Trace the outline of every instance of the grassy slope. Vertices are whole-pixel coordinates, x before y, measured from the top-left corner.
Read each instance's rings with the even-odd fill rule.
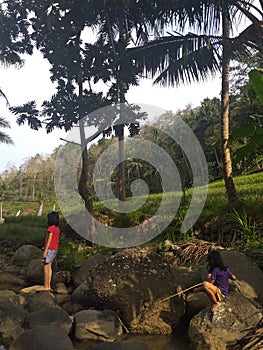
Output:
[[[46,213],[47,207],[44,206],[43,217],[37,218],[37,212],[39,207],[39,203],[19,203],[7,202],[3,204],[3,217],[6,219],[4,225],[0,225],[0,239],[15,237],[23,238],[24,234],[28,235],[28,240],[34,239],[38,240],[43,238],[43,232],[45,232],[46,222]],[[263,172],[246,176],[240,176],[235,178],[235,183],[237,191],[247,215],[251,217],[253,222],[255,221],[259,229],[262,230],[263,194],[262,186],[263,180]],[[210,228],[215,224],[215,230],[221,224],[221,220],[228,211],[225,189],[223,180],[209,184],[207,197],[205,205],[196,225],[200,227],[207,226]],[[154,214],[160,203],[163,194],[152,194],[148,199],[141,209],[136,214],[136,219],[132,221],[136,226],[136,221],[146,217],[150,217]],[[104,216],[108,217],[110,211],[99,203],[94,203],[95,209],[99,216],[103,210]],[[186,203],[190,201],[192,194],[192,189],[186,192]],[[20,208],[21,214],[17,219],[15,215]],[[184,213],[188,210],[186,204]],[[171,200],[171,205],[174,203]]]
[[[234,179],[237,192],[245,212],[260,224],[261,224],[263,208],[263,191],[262,187],[263,181],[263,173],[258,173],[256,174],[239,176]],[[224,180],[219,180],[208,185],[208,192],[205,204],[199,219],[201,223],[209,221],[213,221],[223,216],[229,211],[227,203],[227,199],[225,191]],[[159,205],[162,198],[162,194],[153,194],[149,195],[148,199],[139,212],[145,216],[150,216],[154,214]],[[95,203],[95,209],[99,212],[103,210],[107,212],[107,209],[101,203]],[[186,192],[185,202],[189,203],[192,196],[193,190],[191,189]],[[178,193],[173,195],[178,197]],[[187,204],[185,206],[185,210],[187,210]]]
[[[251,216],[260,218],[262,212],[263,206],[263,190],[262,186],[263,182],[263,173],[258,173],[250,175],[235,177],[234,181],[238,195],[241,201],[245,211]],[[207,199],[206,204],[204,208],[203,215],[207,216],[214,215],[218,213],[224,213],[227,209],[226,197],[224,183],[222,179],[221,181],[217,181],[210,184]]]

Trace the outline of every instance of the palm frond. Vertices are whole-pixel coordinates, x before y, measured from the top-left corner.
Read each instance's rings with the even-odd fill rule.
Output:
[[[0,127],[3,128],[10,128],[10,123],[5,119],[1,117],[0,118]]]
[[[249,26],[239,34],[236,38],[232,39],[231,47],[232,53],[232,59],[236,59],[238,60],[243,59],[241,58],[248,55],[251,53],[251,49],[263,52],[262,41],[263,32],[263,28],[259,27],[257,23],[253,23]]]
[[[0,143],[11,144],[9,145],[14,145],[14,143],[10,136],[5,133],[0,131]]]
[[[199,81],[217,72],[220,67],[220,51],[221,49],[219,44],[221,39],[217,37],[200,36],[192,34],[188,34],[184,36],[180,35],[173,35],[168,37],[164,37],[150,42],[144,46],[128,49],[128,56],[134,60],[136,65],[141,73],[155,79],[155,83],[171,86],[181,83],[189,82],[194,80]]]

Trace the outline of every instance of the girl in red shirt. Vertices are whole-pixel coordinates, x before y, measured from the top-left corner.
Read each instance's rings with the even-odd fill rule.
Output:
[[[59,244],[60,228],[58,227],[59,223],[59,214],[54,211],[47,215],[48,223],[48,230],[44,246],[44,249],[42,257],[43,264],[44,282],[44,286],[38,291],[51,291],[52,267],[52,263],[56,256]]]

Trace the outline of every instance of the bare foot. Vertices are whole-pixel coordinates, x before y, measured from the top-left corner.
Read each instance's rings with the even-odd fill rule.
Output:
[[[221,303],[219,302],[215,303],[212,305],[211,311],[214,312],[215,311],[220,307]]]
[[[45,291],[49,291],[52,289],[45,288],[44,286],[40,288],[36,291],[38,292]]]

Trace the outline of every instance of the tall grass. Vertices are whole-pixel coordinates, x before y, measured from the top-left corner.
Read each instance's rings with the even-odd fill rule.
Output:
[[[31,215],[16,217],[9,217],[5,218],[5,222],[0,225],[0,240],[10,240],[16,242],[20,242],[21,244],[25,244],[29,243],[34,244],[38,246],[42,246],[45,238],[47,226],[46,219],[45,217],[39,217]]]

